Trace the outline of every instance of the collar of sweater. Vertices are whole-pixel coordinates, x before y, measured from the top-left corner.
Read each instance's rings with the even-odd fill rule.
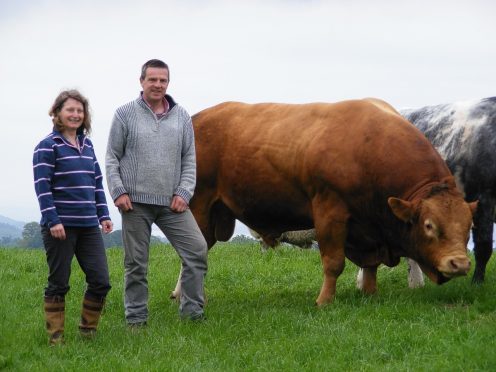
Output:
[[[164,97],[167,102],[169,107],[168,110],[169,112],[176,104],[176,103],[172,97],[170,95],[166,94]],[[138,99],[139,103],[146,106],[147,107],[151,108],[145,100],[144,101],[143,95],[143,91],[141,91],[139,96]]]

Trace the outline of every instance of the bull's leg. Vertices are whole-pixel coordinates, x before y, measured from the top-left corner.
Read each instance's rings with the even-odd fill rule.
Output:
[[[410,288],[419,288],[424,286],[424,279],[423,274],[419,266],[416,261],[412,260],[414,259],[407,258],[408,270],[408,284]]]
[[[318,201],[313,205],[314,211],[314,220],[323,268],[324,278],[320,293],[316,301],[316,306],[322,306],[331,303],[334,298],[336,290],[336,280],[343,271],[345,264],[345,243],[347,232],[346,223],[348,216],[347,208],[338,200],[334,200],[330,205],[324,202]]]
[[[377,267],[369,267],[367,268],[360,268],[360,269],[357,275],[357,288],[365,294],[373,294],[377,292]]]
[[[262,239],[260,240],[261,252],[264,253],[268,252],[268,250],[272,247]]]
[[[359,270],[357,274],[356,281],[356,286],[361,292],[363,289],[363,278],[364,274],[363,272],[363,268],[359,268]]]
[[[472,280],[473,283],[482,283],[484,280],[486,266],[492,254],[493,219],[495,208],[495,201],[488,191],[480,195],[478,206],[474,218],[473,238],[474,242],[475,268]]]
[[[170,295],[170,299],[177,300],[179,300],[181,293],[181,283],[182,269],[182,265],[181,265],[177,282],[175,288],[171,293]]]
[[[324,274],[324,278],[322,286],[318,297],[316,301],[316,305],[320,307],[321,306],[329,304],[333,301],[335,295],[336,289],[336,285],[337,277],[341,274],[344,269],[344,253],[341,255],[343,256],[334,254],[330,255],[327,251],[321,248],[321,257],[323,268]]]

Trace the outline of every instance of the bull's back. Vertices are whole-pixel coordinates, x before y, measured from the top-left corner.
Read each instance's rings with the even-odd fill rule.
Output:
[[[199,171],[209,168],[204,176],[212,177],[212,172],[221,180],[232,185],[242,180],[245,186],[261,187],[271,194],[282,182],[294,192],[310,192],[322,182],[339,190],[358,190],[373,179],[380,179],[387,184],[391,184],[398,173],[403,175],[403,183],[407,184],[422,178],[435,177],[437,172],[445,176],[449,173],[440,157],[421,133],[398,115],[365,100],[357,101],[347,101],[333,104],[321,103],[296,105],[282,104],[261,104],[225,103],[203,111],[193,117],[197,145]]]

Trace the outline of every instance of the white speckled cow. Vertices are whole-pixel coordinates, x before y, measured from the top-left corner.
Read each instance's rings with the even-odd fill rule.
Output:
[[[308,230],[290,231],[282,233],[280,237],[275,240],[276,245],[283,243],[287,243],[298,247],[306,249],[312,248],[318,246],[316,236],[315,229],[310,229]],[[252,229],[249,229],[250,234],[261,243],[262,250],[265,251],[271,246],[264,241],[262,236]]]

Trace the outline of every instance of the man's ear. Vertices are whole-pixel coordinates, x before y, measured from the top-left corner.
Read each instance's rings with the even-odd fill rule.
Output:
[[[388,198],[388,203],[394,215],[399,219],[405,222],[409,222],[413,220],[414,214],[414,209],[412,203],[395,197]]]

